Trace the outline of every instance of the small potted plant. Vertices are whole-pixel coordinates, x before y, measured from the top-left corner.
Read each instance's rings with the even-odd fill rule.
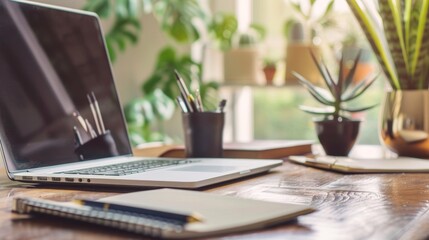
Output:
[[[327,155],[340,156],[347,156],[355,143],[359,130],[360,120],[350,118],[351,113],[361,112],[372,108],[378,104],[364,107],[350,107],[345,105],[360,96],[370,87],[377,77],[370,78],[369,76],[354,86],[353,80],[361,53],[360,51],[355,59],[352,67],[349,73],[343,78],[343,73],[345,66],[343,56],[340,61],[338,78],[335,81],[324,63],[317,60],[312,51],[311,56],[323,79],[327,89],[316,86],[306,79],[300,74],[295,72],[293,73],[300,82],[318,102],[326,106],[322,108],[303,106],[299,107],[304,111],[312,114],[324,116],[314,120],[319,140]]]
[[[277,61],[274,61],[276,60],[270,58],[266,58],[265,60],[264,58],[264,67],[263,69],[265,77],[266,83],[268,85],[272,85],[273,83],[274,76],[276,72],[276,67]]]

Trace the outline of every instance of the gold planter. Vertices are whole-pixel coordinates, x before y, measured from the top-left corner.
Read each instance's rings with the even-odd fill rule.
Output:
[[[400,91],[387,92],[382,111],[380,131],[381,130],[380,136],[381,141],[386,147],[402,156],[406,156],[424,158],[429,158],[429,90],[408,90]]]

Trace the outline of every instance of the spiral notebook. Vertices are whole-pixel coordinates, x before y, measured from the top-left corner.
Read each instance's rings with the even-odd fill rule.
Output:
[[[247,199],[201,192],[171,189],[160,189],[154,190],[137,192],[100,199],[98,203],[103,204],[104,208],[95,208],[70,202],[66,203],[30,198],[15,198],[12,210],[16,213],[54,216],[111,227],[152,237],[183,239],[197,237],[203,237],[239,231],[258,229],[290,220],[300,215],[314,211],[310,207],[302,205],[278,203]],[[156,216],[152,214],[141,214],[134,211],[126,211],[110,210],[109,205],[124,206],[128,208],[137,208],[146,209],[165,214]],[[182,221],[168,217],[172,215],[181,216],[198,216],[197,221]]]

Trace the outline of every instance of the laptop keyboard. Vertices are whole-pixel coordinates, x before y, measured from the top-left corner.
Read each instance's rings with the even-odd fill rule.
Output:
[[[94,175],[113,176],[120,176],[134,174],[148,171],[170,166],[174,166],[187,164],[192,163],[199,162],[199,160],[143,160],[141,161],[129,162],[117,164],[103,166],[83,169],[61,172],[59,173],[70,174]]]

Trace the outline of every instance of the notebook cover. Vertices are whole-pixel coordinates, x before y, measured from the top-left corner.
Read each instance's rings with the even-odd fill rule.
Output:
[[[290,220],[295,218],[300,215],[314,211],[310,207],[303,205],[279,203],[226,196],[210,193],[194,191],[173,189],[159,189],[157,190],[143,191],[119,195],[100,199],[100,201],[109,203],[124,204],[131,206],[148,208],[166,211],[174,211],[178,209],[182,211],[196,213],[202,217],[203,221],[188,224],[183,233],[167,236],[163,236],[169,238],[181,238],[209,236],[233,232],[258,229]]]
[[[290,156],[289,159],[292,162],[322,169],[346,173],[394,173],[417,172],[429,172],[429,160],[405,157],[401,157],[392,159],[360,159],[345,157],[324,156],[320,157],[294,156]]]
[[[300,155],[304,154],[311,153],[311,146],[314,141],[300,140],[293,140],[289,141],[279,140],[258,140],[249,142],[244,142],[224,143],[224,151],[223,158],[241,158],[264,159],[274,159],[283,158],[287,157],[291,155]],[[183,146],[176,146],[166,150],[159,155],[161,157],[176,157],[181,158],[185,157],[185,152]],[[145,151],[142,148],[141,152]]]

